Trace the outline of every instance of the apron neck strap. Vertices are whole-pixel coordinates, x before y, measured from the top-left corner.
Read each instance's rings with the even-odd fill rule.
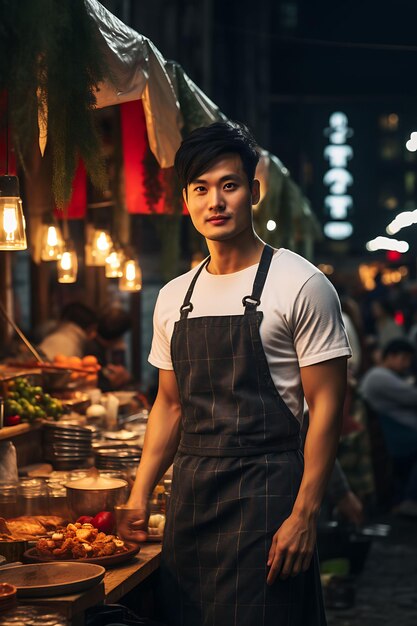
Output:
[[[273,248],[267,244],[265,244],[254,281],[251,295],[243,298],[242,302],[245,308],[245,314],[251,311],[256,311],[261,301],[261,297],[271,262],[274,252]]]
[[[256,310],[260,303],[260,299],[269,269],[271,261],[273,256],[274,250],[271,246],[265,244],[255,278],[252,290],[252,294],[249,296],[245,296],[242,301],[245,308],[245,313]],[[191,303],[191,299],[194,289],[197,280],[203,270],[208,264],[210,260],[210,255],[201,265],[194,276],[188,289],[182,305],[180,308],[181,320],[187,318],[189,313],[193,310],[193,304]]]
[[[209,255],[201,265],[194,276],[185,296],[184,301],[180,309],[181,316],[180,319],[187,319],[188,315],[193,309],[193,305],[191,302],[191,297],[197,280],[203,270],[208,264],[210,260],[210,256]]]

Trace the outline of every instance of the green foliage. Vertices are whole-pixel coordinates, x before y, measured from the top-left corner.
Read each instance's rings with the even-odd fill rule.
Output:
[[[103,187],[105,179],[105,170],[101,153],[99,137],[94,121],[93,112],[96,103],[94,88],[106,75],[93,24],[81,0],[0,0],[0,88],[7,88],[16,151],[23,167],[27,166],[31,150],[38,137],[38,116],[37,89],[48,109],[48,149],[52,150],[53,172],[53,191],[57,205],[62,207],[69,199],[78,156],[83,159],[88,173],[95,187]]]

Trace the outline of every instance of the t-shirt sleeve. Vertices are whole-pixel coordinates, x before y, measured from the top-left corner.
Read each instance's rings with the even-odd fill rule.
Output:
[[[160,295],[159,295],[155,306],[153,320],[153,336],[151,348],[148,360],[151,364],[160,369],[169,370],[173,370],[170,348],[170,340],[167,335],[166,328],[162,317]]]
[[[295,302],[293,313],[293,339],[300,367],[307,366],[342,356],[351,357],[351,350],[344,325],[338,296],[334,288],[325,276],[319,272],[311,276],[302,287]]]

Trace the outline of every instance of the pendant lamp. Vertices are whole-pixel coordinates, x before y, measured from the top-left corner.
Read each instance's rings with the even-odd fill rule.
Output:
[[[25,221],[19,189],[19,181],[17,176],[8,175],[0,176],[0,250],[13,250],[11,251],[24,250],[27,248],[27,242],[25,228]]]
[[[6,146],[6,174],[0,177],[0,250],[9,250],[13,251],[24,250],[27,248],[27,244],[25,228],[25,221],[20,194],[18,177],[13,175],[9,175],[9,134],[8,111],[8,104],[6,101],[5,148]]]
[[[124,258],[123,252],[121,250],[113,249],[107,257],[105,263],[105,274],[106,278],[119,278],[123,275],[122,266]]]
[[[73,247],[72,242],[68,240],[65,243],[61,256],[57,262],[57,266],[58,282],[63,283],[75,283],[77,279],[78,265],[78,261],[76,253]]]
[[[122,266],[122,275],[119,280],[119,288],[121,291],[134,292],[140,291],[142,287],[142,273],[141,269],[137,260],[132,258],[127,258],[124,262]]]
[[[41,239],[42,237],[41,246],[41,261],[55,261],[59,259],[63,251],[64,243],[60,227],[50,222],[42,225]]]
[[[96,266],[105,266],[106,260],[113,246],[112,240],[108,232],[102,229],[98,229],[93,232],[91,243],[91,265]]]
[[[61,255],[57,262],[57,272],[58,282],[67,284],[76,282],[78,270],[78,260],[73,243],[69,238],[69,233],[67,215],[64,211],[63,227],[64,242]]]

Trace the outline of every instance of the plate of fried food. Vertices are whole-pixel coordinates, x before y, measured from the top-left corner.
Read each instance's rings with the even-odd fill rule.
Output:
[[[87,523],[82,524],[77,522],[58,529],[49,537],[39,539],[35,546],[26,551],[23,556],[26,563],[35,563],[57,561],[82,561],[104,566],[110,566],[125,562],[137,554],[140,549],[139,545],[126,544],[122,539],[114,535],[101,532],[91,524]]]

